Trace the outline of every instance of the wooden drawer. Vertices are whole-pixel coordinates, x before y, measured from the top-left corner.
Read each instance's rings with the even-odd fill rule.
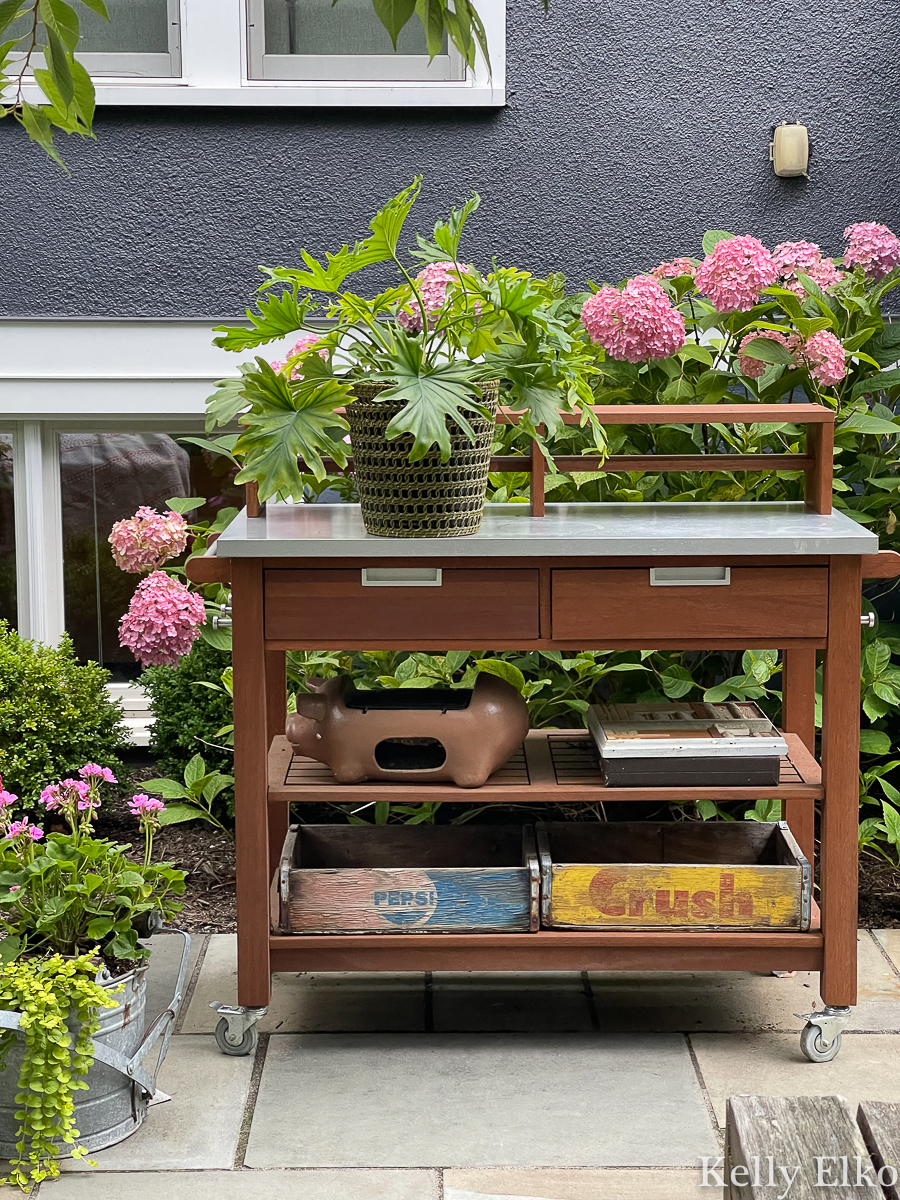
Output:
[[[419,640],[426,649],[430,643],[451,640],[531,641],[539,637],[539,574],[537,569],[481,569],[443,568],[435,578],[434,570],[412,566],[361,569],[272,569],[265,571],[265,637],[274,640],[329,642],[339,649],[350,639],[353,643]],[[403,578],[410,571],[417,572],[422,579]]]
[[[594,639],[636,639],[650,648],[656,639],[770,639],[775,648],[779,638],[824,638],[827,630],[828,567],[786,567],[686,568],[697,577],[673,576],[673,568],[654,568],[658,584],[651,584],[651,568],[564,570],[552,571],[552,638],[590,645]],[[729,572],[721,582],[714,575]]]
[[[731,822],[658,822],[560,823],[538,824],[537,836],[541,870],[541,921],[545,927],[576,928],[809,929],[811,911],[811,869],[785,823]]]

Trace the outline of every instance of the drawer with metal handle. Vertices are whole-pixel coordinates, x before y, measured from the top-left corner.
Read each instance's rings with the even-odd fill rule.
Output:
[[[650,648],[657,640],[712,639],[767,639],[776,648],[780,639],[823,639],[827,633],[828,567],[754,567],[703,565],[616,569],[559,569],[552,572],[552,637],[561,640],[578,640],[589,646],[597,639],[633,639]]]
[[[325,642],[339,648],[349,639],[373,643],[418,639],[427,648],[443,641],[464,640],[533,641],[539,637],[539,573],[536,568],[484,569],[408,566],[370,566],[360,568],[268,569],[265,573],[265,635],[269,640]]]

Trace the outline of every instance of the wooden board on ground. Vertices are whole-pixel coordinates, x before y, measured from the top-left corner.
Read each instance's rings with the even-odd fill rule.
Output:
[[[873,1178],[872,1164],[848,1102],[841,1096],[787,1097],[733,1096],[727,1103],[724,1165],[717,1175],[725,1182],[724,1200],[811,1200],[820,1200],[824,1195],[839,1200],[881,1200],[881,1188],[868,1182],[857,1183],[857,1164],[862,1180]]]
[[[879,1179],[886,1200],[900,1200],[900,1105],[870,1101],[865,1101],[858,1106],[857,1121],[876,1171],[881,1174]]]

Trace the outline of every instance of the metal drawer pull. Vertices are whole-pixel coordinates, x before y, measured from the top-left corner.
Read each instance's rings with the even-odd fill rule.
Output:
[[[731,567],[710,567],[700,566],[698,567],[667,567],[649,568],[650,587],[671,586],[729,586],[731,581]]]
[[[378,567],[378,568],[361,568],[361,586],[400,587],[442,587],[442,569],[429,567]]]

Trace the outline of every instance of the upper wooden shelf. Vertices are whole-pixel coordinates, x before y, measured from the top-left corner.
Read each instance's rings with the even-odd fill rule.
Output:
[[[617,801],[689,802],[695,800],[822,799],[821,769],[798,736],[785,733],[790,756],[782,760],[780,784],[776,787],[609,787],[604,783],[591,735],[585,730],[532,730],[521,748],[479,789],[464,789],[448,783],[418,784],[372,782],[349,785],[337,784],[328,766],[295,754],[285,736],[275,736],[270,749],[268,767],[268,797],[269,801],[332,803],[387,801],[398,803],[440,802],[515,803]]]

